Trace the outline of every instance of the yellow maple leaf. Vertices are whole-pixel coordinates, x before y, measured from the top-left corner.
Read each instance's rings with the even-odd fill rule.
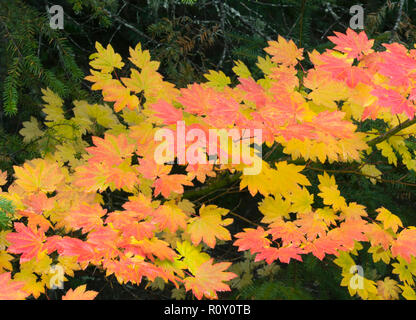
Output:
[[[5,251],[0,251],[0,273],[6,272],[6,270],[11,271],[12,271],[12,267],[13,268],[10,261],[15,258],[9,254]]]
[[[383,207],[380,208],[375,211],[379,213],[377,217],[376,218],[377,220],[383,222],[384,229],[386,229],[386,230],[390,228],[396,233],[398,229],[399,226],[403,228],[403,225],[399,217],[393,214],[388,210]]]
[[[222,240],[231,240],[231,235],[229,231],[223,227],[232,223],[233,219],[229,218],[222,220],[222,216],[226,215],[230,211],[213,205],[207,205],[209,206],[202,205],[199,211],[199,217],[195,217],[190,219],[188,225],[187,231],[190,233],[192,242],[194,245],[198,245],[202,241],[208,245],[209,247],[214,248],[216,244],[216,238]]]
[[[44,192],[52,192],[56,190],[57,185],[63,181],[64,177],[60,169],[56,163],[50,162],[46,160],[40,159],[35,159],[25,163],[22,167],[14,166],[16,180],[16,184],[28,192],[35,192],[39,191]]]
[[[251,77],[251,73],[248,68],[242,61],[238,60],[233,62],[235,63],[235,65],[232,69],[235,74],[239,77],[243,78],[247,78]]]
[[[384,277],[386,279],[377,281],[377,290],[379,295],[385,300],[398,300],[399,298],[399,294],[402,290],[398,287],[398,282],[388,277]]]
[[[262,220],[263,223],[271,223],[277,219],[285,218],[289,218],[289,214],[291,211],[291,202],[283,200],[280,196],[276,196],[275,198],[271,197],[267,197],[260,203],[259,208],[260,212],[265,216]]]
[[[314,201],[314,195],[309,193],[309,191],[304,187],[302,188],[298,188],[293,191],[292,192],[288,198],[292,203],[292,212],[302,213],[306,213],[312,211],[312,205]]]
[[[109,43],[106,49],[100,43],[96,42],[96,46],[97,52],[90,55],[90,65],[95,69],[101,70],[104,73],[111,73],[115,68],[120,69],[124,66],[124,64],[120,55],[114,52],[114,49]]]
[[[23,290],[27,292],[28,294],[32,294],[36,300],[40,295],[40,294],[45,292],[45,287],[43,282],[38,280],[37,276],[33,273],[29,271],[15,273],[14,280],[19,281],[21,281],[25,283]]]
[[[60,121],[65,120],[64,112],[62,108],[63,106],[64,101],[56,94],[51,90],[48,88],[46,89],[41,89],[42,94],[43,94],[42,98],[45,102],[44,106],[42,110],[42,111],[46,113],[46,119],[47,121],[56,122]]]
[[[142,51],[141,45],[139,42],[133,50],[133,48],[129,48],[130,56],[129,60],[139,68],[142,69],[146,66],[149,66],[152,70],[156,71],[159,67],[160,63],[156,61],[151,61],[151,57],[149,51],[147,50]]]
[[[365,165],[361,167],[360,171],[367,176],[370,176],[367,178],[369,178],[373,185],[377,183],[377,179],[375,178],[380,178],[382,174],[383,173],[379,170],[378,170],[376,166],[374,165],[365,164]]]
[[[23,141],[27,143],[39,137],[43,136],[44,132],[39,128],[39,123],[36,118],[32,117],[31,116],[30,121],[27,121],[23,122],[23,127],[19,132],[23,137]]]

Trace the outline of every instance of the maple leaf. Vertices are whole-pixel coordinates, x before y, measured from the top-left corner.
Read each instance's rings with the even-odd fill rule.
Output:
[[[219,208],[213,204],[208,206],[202,205],[199,211],[199,217],[191,218],[188,222],[188,227],[187,231],[191,236],[192,244],[197,245],[202,241],[206,243],[209,247],[214,248],[216,244],[216,238],[223,240],[231,240],[231,236],[229,231],[223,227],[232,223],[234,219],[230,219],[230,218],[222,220],[222,216],[226,215],[230,210]]]
[[[364,31],[357,33],[350,28],[348,28],[345,35],[339,32],[334,32],[335,36],[330,36],[327,38],[337,46],[333,49],[346,53],[348,58],[359,59],[364,55],[369,54],[373,52],[372,48],[375,40],[368,40],[366,33]]]
[[[134,49],[132,48],[129,49],[130,56],[129,60],[134,64],[141,69],[142,69],[146,66],[150,66],[155,72],[159,67],[160,63],[156,61],[151,61],[150,53],[149,50],[142,50],[141,45],[139,42]]]
[[[259,208],[260,212],[265,216],[261,221],[264,223],[270,223],[276,220],[280,220],[282,218],[289,218],[289,213],[292,212],[291,207],[291,202],[284,200],[279,196],[274,197],[276,198],[271,197],[267,197],[260,203]]]
[[[224,262],[213,264],[213,259],[210,259],[202,264],[195,272],[194,277],[186,277],[184,280],[186,291],[192,290],[194,295],[200,300],[204,296],[210,299],[218,299],[217,291],[231,291],[230,287],[223,281],[228,281],[238,276],[231,272],[224,272],[224,270],[228,269],[231,264],[232,263]]]
[[[191,273],[195,274],[196,270],[204,263],[210,260],[210,256],[206,253],[201,251],[201,245],[197,246],[192,245],[189,241],[184,241],[182,242],[177,242],[176,249],[179,253],[178,259],[182,260],[176,260],[176,264],[177,263],[181,269],[188,269]]]
[[[126,135],[122,134],[116,136],[108,134],[105,134],[104,139],[99,137],[93,136],[92,139],[94,146],[85,149],[93,156],[89,160],[90,163],[99,162],[104,162],[110,165],[118,165],[122,163],[126,159],[131,157],[135,149],[135,145],[128,142]]]
[[[6,272],[6,270],[12,271],[13,268],[11,263],[10,261],[14,259],[14,257],[10,255],[5,251],[0,251],[0,274]]]
[[[155,256],[161,260],[168,260],[172,261],[176,257],[176,253],[170,248],[168,243],[157,238],[137,240],[132,238],[130,242],[135,247],[129,247],[134,253],[139,255],[148,257],[149,259],[153,261]],[[139,251],[134,252],[136,248]]]
[[[395,257],[399,255],[408,262],[410,262],[412,256],[416,257],[416,227],[411,229],[404,229],[399,233],[397,239],[393,243],[391,247],[391,251],[393,256]]]
[[[380,87],[373,90],[371,94],[379,98],[378,102],[381,107],[385,107],[390,108],[393,114],[398,114],[405,113],[409,119],[413,119],[416,110],[413,104],[399,93],[395,90],[382,88]]]
[[[235,236],[238,240],[234,241],[234,246],[239,246],[238,251],[250,250],[252,254],[259,252],[261,252],[264,248],[269,246],[271,242],[267,237],[269,233],[265,231],[262,227],[257,227],[257,229],[247,228],[244,229],[244,232],[237,233]]]
[[[271,184],[272,174],[275,170],[271,169],[267,163],[262,160],[262,169],[260,173],[256,175],[241,175],[240,190],[243,190],[246,186],[253,197],[259,192],[266,196],[273,192]]]
[[[297,65],[298,61],[303,59],[303,49],[298,49],[293,40],[288,41],[279,35],[278,37],[278,41],[268,41],[269,47],[263,49],[272,56],[272,61],[276,63],[280,63],[287,66]]]
[[[29,294],[23,290],[25,283],[20,281],[15,281],[11,279],[11,272],[7,272],[5,273],[0,274],[0,300],[24,300]]]
[[[229,85],[231,82],[230,78],[225,75],[222,71],[219,71],[209,70],[207,74],[204,74],[204,77],[208,80],[207,85],[211,87],[218,88],[223,88]]]
[[[296,259],[294,260],[302,261],[302,257],[300,256],[304,251],[300,248],[296,246],[288,246],[286,247],[279,247],[281,248],[269,247],[264,248],[256,255],[255,262],[259,261],[264,260],[269,264],[273,262],[278,259],[284,263],[289,263],[291,259]]]
[[[251,77],[251,73],[248,68],[242,61],[238,60],[233,62],[236,64],[235,65],[232,69],[235,74],[239,77],[243,79]]]
[[[371,246],[368,250],[369,253],[372,253],[372,257],[374,262],[377,262],[381,260],[385,263],[387,264],[390,262],[391,256],[390,250],[387,250],[383,248],[383,247],[379,245],[380,246]]]
[[[370,241],[372,246],[374,246],[381,245],[386,251],[390,246],[392,242],[393,238],[391,234],[386,230],[386,228],[383,229],[380,225],[376,224],[370,224],[369,227],[368,231],[366,234],[368,237]]]
[[[22,254],[19,261],[23,262],[28,261],[37,256],[41,252],[43,248],[43,244],[46,239],[44,232],[41,229],[35,230],[25,226],[23,223],[17,222],[14,225],[14,227],[17,232],[7,234],[6,238],[10,245],[7,250],[12,253],[18,254]]]
[[[188,164],[186,169],[191,182],[195,177],[199,182],[203,183],[205,182],[207,177],[215,177],[216,173],[213,169],[213,164],[201,164],[195,163],[197,164]]]
[[[337,254],[337,250],[340,248],[338,242],[326,236],[324,236],[316,239],[311,242],[308,242],[304,248],[303,247],[304,253],[311,253],[320,260],[322,261],[326,254]]]
[[[384,280],[380,280],[376,282],[377,286],[378,294],[385,300],[398,300],[399,298],[399,294],[402,290],[398,287],[398,282],[394,280],[389,277],[385,277]]]
[[[377,217],[376,218],[377,220],[383,222],[384,229],[386,229],[386,230],[390,228],[396,233],[399,227],[403,227],[403,225],[400,219],[400,218],[393,214],[388,210],[383,207],[380,208],[375,211],[379,213]]]
[[[170,232],[174,233],[179,227],[185,229],[186,225],[187,215],[177,206],[173,204],[168,202],[158,208],[149,214],[149,215],[153,217],[152,221],[158,224],[160,230],[167,228]]]
[[[267,97],[265,93],[265,91],[255,80],[250,77],[246,79],[242,78],[238,79],[240,83],[237,87],[243,91],[245,96],[244,98],[250,101],[253,101],[257,107],[258,108],[264,107],[267,101]]]
[[[0,170],[0,186],[2,186],[6,184],[7,182],[7,173],[5,170],[4,172]]]
[[[323,236],[327,230],[328,228],[326,223],[314,212],[310,212],[300,215],[299,219],[294,223],[301,228],[299,230],[306,234],[306,236],[308,240],[312,240],[316,238],[318,236]]]
[[[79,239],[66,236],[64,237],[56,236],[56,235],[47,238],[45,246],[49,254],[56,250],[60,255],[69,256],[77,256],[77,262],[86,262],[94,260],[95,254],[93,246],[87,242],[83,241]]]
[[[337,106],[336,101],[341,101],[347,99],[348,93],[347,86],[341,81],[335,81],[328,73],[314,69],[312,69],[304,80],[304,85],[313,91],[308,94],[308,98],[312,99],[313,102],[318,105],[321,105],[331,110],[337,110]]]
[[[105,101],[114,102],[114,111],[118,112],[127,107],[132,110],[138,109],[139,104],[139,100],[137,96],[133,94],[133,95],[130,94],[131,90],[123,85],[120,81],[116,80],[112,80],[112,82],[106,83],[103,87],[103,97]]]
[[[305,167],[293,164],[288,164],[287,161],[282,161],[275,163],[276,169],[275,177],[278,178],[279,183],[285,184],[285,188],[289,191],[296,190],[299,188],[299,185],[304,186],[309,186],[311,185],[309,181],[305,176],[300,173]],[[282,192],[283,194],[286,192]]]
[[[392,273],[398,275],[400,280],[412,286],[414,286],[415,282],[414,284],[413,276],[416,275],[416,261],[413,257],[410,261],[407,261],[400,257],[398,257],[398,263],[393,263],[392,266],[393,268]]]
[[[292,203],[291,208],[292,212],[305,213],[312,211],[312,205],[314,201],[314,195],[309,193],[309,192],[304,186],[303,188],[299,188],[293,191],[292,192],[290,196],[288,197]]]
[[[283,240],[282,241],[283,245],[288,245],[290,244],[299,245],[306,240],[303,232],[296,225],[296,224],[290,221],[286,222],[281,219],[278,219],[270,225],[270,229],[267,231],[272,235],[273,241],[279,238]]]
[[[155,116],[163,120],[163,123],[167,125],[174,124],[175,124],[183,119],[183,113],[181,109],[177,109],[172,105],[162,100],[160,100],[156,103],[151,105],[150,108],[156,111]]]
[[[40,191],[45,193],[54,191],[59,183],[61,183],[64,177],[57,163],[51,162],[41,159],[35,159],[25,163],[22,167],[14,166],[15,175],[16,179],[16,184],[23,188],[26,192],[36,192]]]
[[[323,186],[320,185],[319,188],[321,191],[318,195],[322,198],[325,205],[330,205],[335,209],[333,210],[338,210],[342,209],[346,207],[346,202],[344,198],[340,195],[340,192],[336,186],[329,187]]]
[[[71,289],[67,291],[67,292],[62,298],[62,300],[93,300],[98,294],[98,292],[90,290],[86,290],[86,285],[80,285],[82,286],[78,286],[75,290]]]
[[[353,202],[346,205],[348,206],[341,207],[342,213],[343,214],[339,217],[342,219],[348,220],[361,219],[361,217],[365,217],[367,216],[367,212],[365,210],[365,206],[360,205],[354,202]]]
[[[180,90],[181,95],[177,99],[178,102],[182,104],[185,108],[186,112],[200,115],[204,115],[208,113],[208,112],[212,107],[209,102],[211,98],[216,96],[216,93],[214,89],[209,87],[205,87],[201,85],[193,83],[195,84],[190,85],[186,88]]]
[[[44,132],[40,129],[38,121],[35,117],[30,117],[30,121],[26,121],[21,124],[23,124],[23,128],[19,131],[19,134],[23,136],[23,142],[28,143],[35,139],[43,136]]]
[[[34,273],[29,270],[30,271],[22,271],[14,275],[14,279],[17,281],[20,281],[26,284],[23,288],[23,290],[29,294],[33,295],[35,299],[39,298],[40,294],[45,292],[45,286],[43,282],[42,281],[38,281],[38,277]]]
[[[168,198],[173,192],[176,193],[181,194],[185,191],[183,186],[193,186],[193,183],[189,179],[188,175],[174,174],[166,175],[162,176],[154,181],[153,186],[155,187],[154,194],[155,197],[162,193],[162,197]]]
[[[110,44],[105,49],[100,43],[96,42],[95,46],[97,50],[97,53],[93,53],[89,58],[91,59],[90,64],[93,68],[100,70],[104,73],[111,73],[115,68],[120,69],[124,66],[124,64],[120,55],[114,52],[114,50]]]
[[[77,229],[82,229],[83,233],[85,233],[97,228],[102,225],[102,221],[101,217],[103,217],[108,211],[104,209],[98,204],[91,205],[84,203],[79,206],[72,209],[65,218],[65,222],[72,228]]]

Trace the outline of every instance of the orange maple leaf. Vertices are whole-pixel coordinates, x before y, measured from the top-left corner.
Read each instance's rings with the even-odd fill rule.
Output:
[[[98,292],[90,290],[86,290],[86,285],[81,285],[74,290],[72,289],[68,290],[66,294],[62,297],[62,300],[92,300],[97,296]]]
[[[210,259],[202,264],[196,271],[194,277],[186,277],[184,280],[186,291],[192,290],[195,296],[200,300],[204,296],[210,299],[218,299],[217,291],[230,291],[230,287],[226,284],[224,282],[232,279],[238,276],[234,273],[228,272],[224,272],[224,270],[228,269],[231,263],[225,262],[213,264],[213,259]]]
[[[184,193],[184,186],[193,186],[193,183],[189,179],[188,175],[174,174],[169,175],[160,176],[153,184],[154,188],[155,186],[154,193],[155,197],[162,193],[162,197],[168,198],[172,192],[180,194]]]
[[[409,263],[411,262],[411,258],[416,256],[416,228],[410,229],[405,229],[401,231],[398,235],[397,239],[393,243],[391,249],[392,255],[395,257],[399,255]]]
[[[272,56],[271,61],[288,66],[292,66],[297,64],[299,60],[303,60],[303,49],[298,49],[293,40],[288,41],[279,35],[278,37],[278,41],[268,41],[269,47],[263,49]]]
[[[258,229],[245,228],[243,232],[238,233],[234,236],[239,239],[234,242],[234,246],[238,246],[239,247],[238,251],[250,250],[252,254],[263,251],[262,250],[266,247],[270,245],[271,241],[267,239],[268,233],[261,227],[256,228]]]
[[[91,163],[98,162],[104,162],[110,165],[118,165],[122,163],[126,159],[131,157],[135,149],[135,145],[128,142],[127,137],[123,134],[116,136],[108,134],[105,134],[104,139],[94,136],[92,137],[93,143],[96,146],[85,148],[92,157],[87,160]]]
[[[21,289],[25,286],[25,282],[21,281],[15,281],[11,279],[11,272],[7,272],[5,273],[0,274],[0,300],[24,300],[29,294]]]
[[[76,230],[81,228],[84,234],[85,233],[102,226],[103,223],[101,218],[108,212],[104,209],[98,204],[91,205],[84,203],[79,206],[72,208],[68,213],[65,218],[65,222],[72,228]]]

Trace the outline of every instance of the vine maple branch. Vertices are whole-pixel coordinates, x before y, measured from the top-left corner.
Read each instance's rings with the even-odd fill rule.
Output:
[[[416,117],[411,120],[409,119],[407,120],[395,127],[383,134],[373,139],[366,143],[370,146],[374,146],[386,140],[397,133],[406,128],[416,123]]]

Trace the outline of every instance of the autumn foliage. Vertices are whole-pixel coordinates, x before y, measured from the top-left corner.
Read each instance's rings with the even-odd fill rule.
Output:
[[[399,43],[384,44],[385,50],[377,52],[364,32],[357,33],[349,29],[345,34],[337,33],[329,38],[335,45],[333,50],[306,52],[280,36],[264,50],[270,55],[259,59],[257,66],[265,76],[255,81],[250,71],[240,60],[233,69],[238,78],[238,85],[231,86],[231,79],[221,72],[213,71],[206,75],[207,82],[179,89],[164,80],[158,72],[159,62],[151,61],[150,54],[139,45],[131,49],[128,61],[123,61],[110,45],[105,48],[97,43],[97,52],[90,56],[92,90],[101,91],[104,100],[114,107],[74,100],[73,117],[65,113],[62,100],[48,88],[44,92],[46,121],[42,127],[34,117],[20,131],[26,142],[35,141],[44,156],[14,168],[14,181],[0,196],[11,201],[16,209],[11,229],[0,232],[0,299],[37,298],[51,288],[51,266],[60,265],[67,276],[93,265],[116,277],[119,282],[137,284],[159,278],[192,292],[196,298],[216,299],[218,292],[231,290],[226,282],[238,276],[228,270],[232,262],[214,260],[206,251],[230,240],[238,251],[249,251],[257,261],[289,263],[293,260],[302,261],[305,255],[313,255],[321,260],[328,255],[341,269],[343,279],[340,285],[364,299],[380,299],[415,298],[414,281],[416,274],[416,229],[412,226],[404,226],[399,217],[382,207],[369,213],[364,205],[345,201],[333,175],[323,169],[318,176],[318,193],[312,193],[310,181],[302,172],[317,163],[357,163],[359,173],[375,183],[382,183],[382,172],[367,159],[378,150],[394,165],[401,161],[410,171],[416,169],[416,159],[404,142],[416,133],[416,126],[412,122],[416,108],[416,49],[409,50]],[[176,130],[177,121],[184,121],[187,127],[206,131],[211,128],[262,129],[263,144],[268,147],[281,146],[286,157],[272,162],[263,155],[261,172],[257,175],[242,175],[245,164],[157,164],[153,156],[158,145],[154,140],[155,131],[160,128]],[[251,196],[262,195],[257,207],[263,216],[261,223],[231,235],[229,228],[236,218],[231,211],[212,204],[197,207],[184,195],[196,185],[208,185],[222,174],[237,177],[241,191],[248,190]],[[393,267],[391,276],[377,282],[363,277],[363,287],[355,288],[348,284],[355,275],[349,271],[355,264],[353,257],[363,246],[364,241],[371,244],[369,251],[375,262],[381,261]],[[400,135],[389,135],[373,129],[366,131],[360,122],[384,120],[387,132],[401,125]],[[67,292],[63,299],[93,299],[97,294],[82,286]],[[108,193],[125,195],[119,207],[107,205]],[[306,54],[314,66],[307,70],[301,65]],[[130,77],[118,76],[119,70],[130,66]],[[5,176],[0,174],[0,183],[6,184]]]

